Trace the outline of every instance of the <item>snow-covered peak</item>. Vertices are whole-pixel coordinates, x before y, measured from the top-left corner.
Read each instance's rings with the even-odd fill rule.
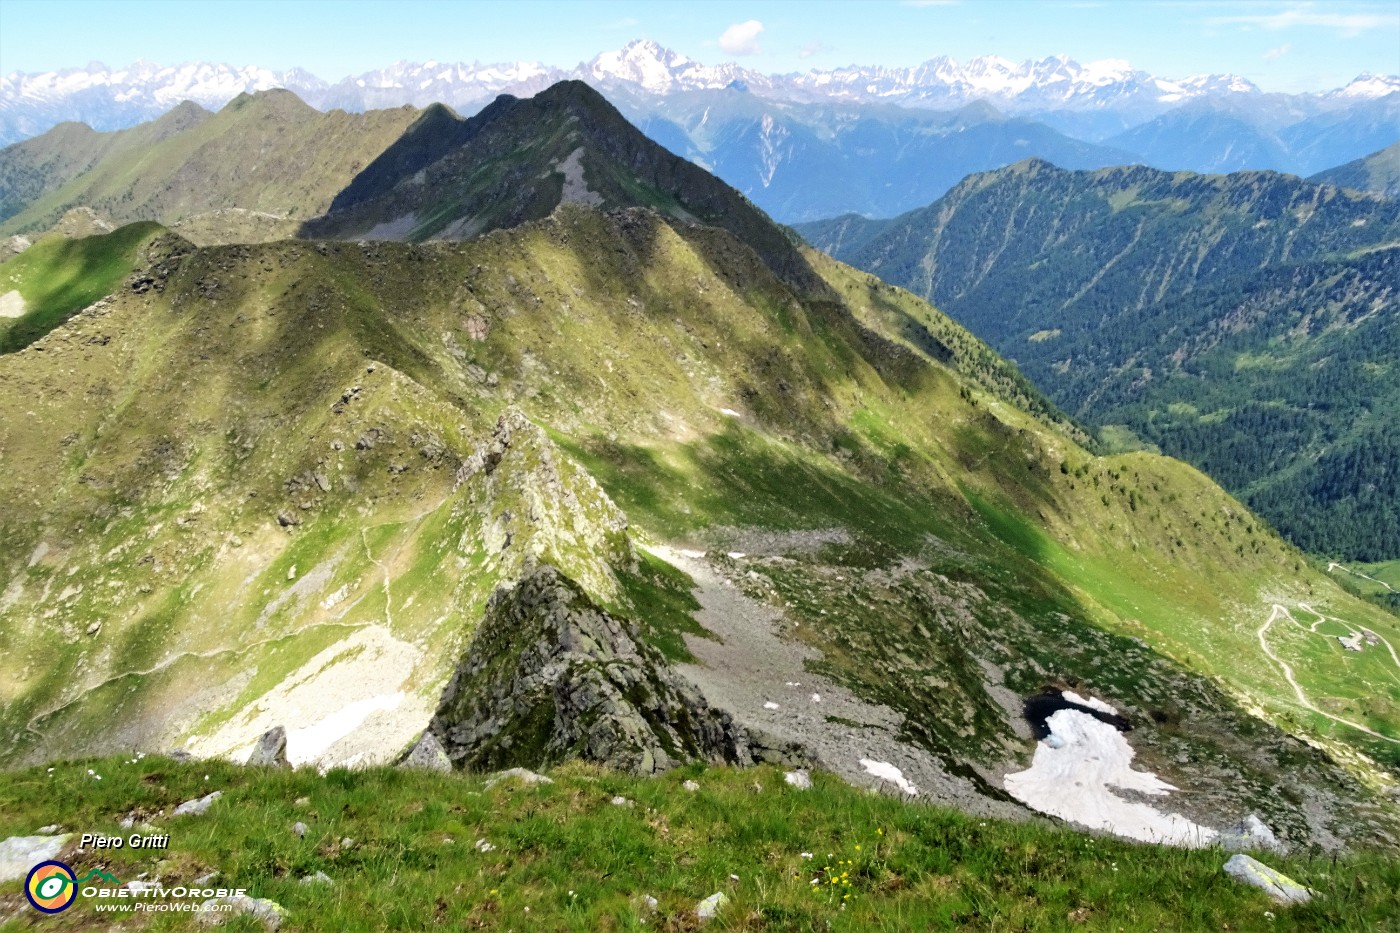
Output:
[[[726,63],[716,66],[707,66],[649,40],[634,40],[619,50],[601,53],[579,68],[580,77],[602,83],[619,82],[636,86],[651,93],[666,94],[678,91],[723,88],[737,82],[747,85],[768,83],[765,77],[746,70],[733,63]]]
[[[0,146],[41,132],[64,120],[82,120],[97,129],[115,129],[156,117],[186,98],[214,110],[239,94],[285,86],[314,107],[354,110],[441,102],[467,112],[500,94],[529,96],[566,77],[581,79],[611,92],[631,90],[661,96],[690,91],[741,88],[763,97],[795,101],[886,102],[918,107],[957,109],[982,100],[1010,115],[1056,111],[1115,112],[1133,119],[1147,119],[1173,107],[1196,101],[1224,102],[1262,94],[1254,84],[1233,74],[1197,75],[1176,79],[1153,76],[1115,58],[1081,64],[1063,54],[1018,63],[993,55],[960,62],[942,55],[911,67],[851,66],[783,75],[766,75],[729,62],[708,66],[650,40],[636,40],[568,70],[534,62],[400,62],[329,84],[301,69],[283,71],[198,62],[169,66],[142,60],[117,69],[95,62],[85,67],[30,74],[15,72],[0,77]],[[1363,74],[1342,89],[1307,97],[1329,107],[1347,107],[1400,91],[1400,77]]]
[[[1387,96],[1400,90],[1400,76],[1363,73],[1344,87],[1333,92],[1331,96],[1356,99],[1374,99]]]

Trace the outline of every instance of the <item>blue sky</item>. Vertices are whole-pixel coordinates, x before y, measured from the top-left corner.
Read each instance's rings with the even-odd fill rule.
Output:
[[[764,72],[783,72],[853,64],[911,65],[941,54],[966,59],[988,53],[1018,61],[1063,53],[1082,61],[1118,57],[1161,76],[1178,77],[1201,72],[1231,72],[1245,76],[1267,90],[1302,91],[1340,86],[1361,72],[1400,73],[1400,2],[1393,0],[1286,2],[1271,0],[868,0],[853,2],[723,0],[719,2],[483,2],[341,0],[0,0],[0,72],[49,70],[100,61],[116,67],[141,58],[169,65],[194,59],[280,68],[301,66],[329,80],[377,68],[396,60],[483,61],[537,60],[567,68],[633,38],[649,38],[706,63],[733,59]]]

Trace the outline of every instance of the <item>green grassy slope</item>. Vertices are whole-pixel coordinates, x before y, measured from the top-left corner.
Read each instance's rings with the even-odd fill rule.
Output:
[[[10,353],[28,346],[82,309],[115,291],[134,270],[150,261],[151,250],[164,253],[179,247],[158,223],[131,224],[107,234],[71,240],[55,235],[43,239],[20,255],[0,265],[0,294],[16,292],[24,304],[22,315],[0,318],[0,353]]]
[[[1309,181],[1330,184],[1390,197],[1400,196],[1400,141],[1362,158],[1310,176]]]
[[[1369,931],[1394,929],[1393,893],[1400,880],[1396,860],[1380,855],[1328,859],[1267,857],[1269,862],[1318,894],[1308,905],[1285,909],[1223,875],[1219,851],[1185,851],[1095,838],[1043,825],[981,820],[936,807],[870,795],[819,773],[809,791],[786,786],[778,769],[682,769],[663,778],[642,780],[575,765],[551,771],[554,784],[528,787],[509,781],[487,789],[481,777],[428,775],[386,770],[281,772],[130,756],[69,763],[0,775],[0,837],[48,824],[127,836],[117,823],[130,812],[170,834],[169,850],[112,849],[64,856],[81,878],[96,868],[126,883],[140,875],[173,888],[212,873],[214,885],[246,888],[251,896],[273,900],[287,911],[282,929],[344,931],[424,928],[594,930],[695,929],[698,901],[722,890],[730,902],[708,928],[727,930],[890,930],[927,929]],[[81,898],[73,908],[31,926],[62,930],[97,930],[138,919],[147,930],[200,929],[188,914],[114,915],[95,911],[92,898]],[[203,816],[168,819],[155,814],[217,788],[225,795]],[[22,902],[18,881],[0,887],[0,917]],[[244,918],[230,921],[225,929],[261,930],[261,923]],[[331,884],[302,884],[300,879],[321,871]],[[658,901],[655,914],[637,902],[648,895]],[[304,839],[290,831],[296,821],[308,826]],[[680,784],[693,778],[700,790],[687,793]],[[483,854],[474,844],[482,838],[495,848]],[[614,795],[635,804],[615,807]]]
[[[43,134],[0,150],[0,221],[7,221],[45,194],[63,186],[106,159],[120,160],[138,157],[147,148],[208,119],[212,114],[187,100],[155,120],[126,130],[100,133],[81,123],[64,123]]]
[[[247,223],[221,233],[224,237],[269,239],[292,234],[302,219],[324,212],[337,192],[402,133],[418,115],[412,107],[350,115],[342,111],[319,113],[285,90],[240,95],[218,112],[156,132],[158,122],[104,136],[104,145],[92,144],[92,155],[62,172],[52,171],[53,153],[64,151],[67,137],[57,130],[0,152],[0,181],[9,174],[61,179],[61,184],[3,186],[17,206],[0,226],[3,235],[47,229],[66,209],[83,204],[117,221],[158,220],[168,226],[213,212],[237,209],[253,212]],[[279,222],[271,225],[262,214],[270,214]]]
[[[747,248],[719,229],[670,225],[644,210],[604,215],[574,206],[547,221],[461,243],[286,243],[201,249],[180,262],[161,293],[123,296],[101,320],[76,319],[21,354],[0,358],[0,503],[0,633],[0,730],[9,762],[136,745],[228,753],[284,678],[315,685],[339,671],[397,672],[381,691],[403,689],[430,711],[495,582],[510,574],[494,528],[528,531],[530,510],[453,477],[506,406],[519,405],[599,480],[641,541],[720,542],[737,526],[766,531],[844,531],[830,546],[747,567],[737,583],[801,623],[797,636],[824,651],[824,670],[858,694],[904,713],[906,738],[987,784],[1028,757],[991,686],[1028,694],[1049,683],[1074,684],[1108,698],[1140,724],[1132,739],[1147,767],[1198,792],[1180,804],[1219,824],[1254,808],[1291,838],[1383,843],[1396,814],[1374,791],[1397,762],[1400,690],[1379,651],[1347,653],[1327,634],[1294,635],[1284,622],[1265,638],[1306,692],[1300,699],[1257,639],[1276,602],[1307,623],[1302,604],[1400,643],[1393,616],[1345,593],[1193,468],[1150,454],[1092,457],[1062,428],[1026,410],[1013,371],[917,298],[812,253],[807,258],[826,290],[798,295]],[[585,547],[567,571],[625,616],[673,597],[614,589]],[[329,686],[305,701],[327,712]]]
[[[1400,511],[1400,486],[1389,473],[1395,421],[1380,414],[1394,407],[1397,383],[1391,370],[1400,304],[1394,285],[1400,214],[1392,201],[1267,173],[1206,176],[1133,167],[1072,173],[1034,161],[971,177],[935,204],[887,222],[844,218],[799,227],[817,246],[932,300],[985,339],[1071,415],[1104,427],[1107,446],[1151,444],[1200,466],[1308,551],[1353,559],[1380,560],[1400,553],[1394,531]]]

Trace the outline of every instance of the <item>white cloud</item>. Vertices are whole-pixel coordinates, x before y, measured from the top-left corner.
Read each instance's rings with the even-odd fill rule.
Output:
[[[1291,51],[1291,44],[1287,43],[1283,44],[1275,48],[1266,51],[1263,56],[1265,60],[1274,60],[1282,57]]]
[[[799,51],[799,57],[804,60],[813,56],[833,51],[833,48],[818,40],[815,40],[803,45]]]
[[[1206,22],[1213,25],[1237,25],[1273,30],[1279,30],[1300,27],[1330,29],[1338,31],[1343,37],[1354,37],[1367,30],[1393,28],[1400,17],[1376,13],[1342,13],[1318,11],[1309,5],[1292,8],[1275,13],[1210,17]]]
[[[763,24],[755,19],[729,26],[719,38],[719,45],[728,54],[738,56],[758,55],[761,51],[758,40],[764,29]]]
[[[640,21],[633,17],[625,17],[605,24],[603,28],[610,30],[629,29],[639,25]]]

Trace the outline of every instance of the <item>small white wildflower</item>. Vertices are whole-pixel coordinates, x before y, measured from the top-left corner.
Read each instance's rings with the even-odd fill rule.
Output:
[[[90,776],[94,775],[95,772],[91,769],[87,769],[87,774]]]
[[[810,860],[813,858],[813,854],[809,852],[804,852],[800,854],[801,859]]]
[[[54,767],[50,767],[47,769],[48,773],[52,773],[56,770],[55,769]]]
[[[1271,921],[1275,920],[1275,914],[1271,911],[1265,911],[1263,915],[1267,919]]]
[[[101,775],[95,775],[95,779],[99,781],[103,779]]]

